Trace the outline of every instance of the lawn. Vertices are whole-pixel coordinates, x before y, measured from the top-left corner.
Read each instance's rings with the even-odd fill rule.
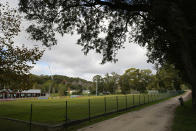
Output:
[[[93,119],[90,121],[83,122],[79,124],[67,127],[56,128],[58,131],[71,130],[75,130],[82,127],[117,116],[128,111],[138,110],[145,107],[159,102],[163,100],[167,100],[170,97],[177,94],[160,94],[155,96],[153,95],[141,94],[140,96],[135,94],[136,95],[121,95],[101,96],[97,96],[74,98],[62,98],[58,99],[40,100],[22,100],[3,102],[0,103],[0,117],[7,117],[22,120],[29,121],[30,115],[30,109],[31,103],[33,106],[33,122],[45,123],[51,125],[63,122],[65,122],[66,115],[66,100],[68,104],[68,120],[76,120],[86,118],[88,118],[88,103],[90,98],[90,107],[91,117],[100,114],[104,114],[105,110],[105,99],[106,101],[106,112],[117,111],[117,99],[118,101],[118,110],[128,107],[145,103],[151,102],[151,103],[139,106],[131,110],[115,113],[95,119]],[[2,119],[0,119],[0,130],[7,131],[16,130],[20,129],[20,131],[26,131],[30,129],[29,124]],[[54,130],[54,128],[49,128],[41,126],[32,125],[31,131],[47,131],[51,129]]]
[[[0,105],[0,117],[7,117],[22,120],[29,121],[30,115],[30,108],[32,103],[32,121],[35,122],[51,124],[56,124],[65,121],[66,117],[66,100],[67,102],[67,117],[69,121],[72,120],[77,120],[81,119],[88,118],[89,112],[89,98],[90,100],[90,116],[92,117],[97,115],[104,114],[106,109],[106,112],[116,111],[118,108],[118,110],[135,105],[142,104],[145,102],[146,103],[153,100],[158,99],[165,96],[166,98],[166,95],[153,96],[151,95],[144,94],[142,95],[124,95],[102,96],[96,96],[98,97],[93,96],[89,97],[71,98],[52,99],[46,100],[21,100],[11,101],[1,102]]]
[[[196,131],[196,112],[194,109],[193,111],[191,100],[190,100],[186,102],[185,101],[185,106],[183,107],[180,106],[176,109],[174,121],[172,128],[172,131]]]

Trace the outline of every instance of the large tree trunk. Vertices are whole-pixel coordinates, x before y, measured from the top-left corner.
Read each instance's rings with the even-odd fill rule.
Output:
[[[194,109],[196,109],[196,89],[194,88],[192,88],[192,104]],[[194,86],[196,86],[195,84]]]
[[[181,25],[179,28],[182,28],[181,32],[182,36],[182,42],[183,40],[181,51],[182,55],[182,59],[183,61],[186,74],[187,79],[188,77],[188,82],[190,83],[192,87],[192,104],[194,109],[196,110],[196,64],[195,59],[196,57],[194,56],[195,54],[196,48],[195,43],[196,45],[196,38],[195,40],[196,34],[195,36],[196,30],[196,18],[195,20],[196,14],[195,16],[196,9],[194,5],[195,1],[196,0],[192,0],[186,1],[184,0],[183,2],[182,0],[183,6],[181,6],[182,12],[184,19],[184,25]],[[184,29],[183,27],[184,26]]]
[[[191,85],[192,91],[192,105],[195,110],[196,108],[196,73],[194,72],[196,72],[194,67],[192,67],[187,64],[185,67],[186,69],[185,68],[187,75],[189,84]],[[187,67],[188,66],[190,67]]]
[[[176,6],[171,6],[171,9],[174,9],[172,10],[170,10],[171,16],[168,16],[168,21],[171,22],[168,26],[169,30],[171,30],[171,34],[173,35],[174,33],[174,37],[176,41],[176,48],[174,48],[176,52],[174,54],[173,60],[182,73],[185,78],[186,81],[191,85],[192,91],[192,104],[194,109],[196,109],[196,64],[194,55],[196,50],[196,46],[195,45],[196,41],[195,37],[196,29],[196,25],[194,24],[196,21],[193,21],[193,19],[190,19],[189,13],[193,14],[194,11],[196,11],[195,8],[188,9],[188,10],[182,6],[181,6],[177,4]],[[185,6],[186,7],[190,7],[187,5],[191,5],[193,4],[193,0],[191,4],[189,1],[183,1]],[[194,14],[192,18],[196,17],[195,16]],[[178,59],[180,60],[175,60]]]
[[[195,110],[196,108],[196,69],[194,65],[194,62],[191,55],[192,55],[191,51],[191,47],[189,43],[185,42],[183,42],[181,47],[180,54],[181,52],[182,62],[185,70],[184,73],[185,71],[185,76],[186,76],[189,83],[190,85],[191,83],[192,93],[192,105]]]

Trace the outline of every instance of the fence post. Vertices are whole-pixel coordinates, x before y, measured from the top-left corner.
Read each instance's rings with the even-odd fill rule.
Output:
[[[159,94],[155,94],[155,101],[157,101],[158,95]]]
[[[135,103],[134,100],[134,93],[133,96],[133,100],[132,104],[133,102],[133,107]]]
[[[139,95],[139,106],[140,104],[140,93]]]
[[[126,105],[126,112],[127,110],[127,95],[125,95],[125,99]]]
[[[117,108],[117,113],[118,111],[118,96],[116,96],[116,100]]]
[[[159,100],[161,100],[161,95],[160,93]]]
[[[68,107],[67,102],[66,100],[66,123],[68,120],[68,110],[67,112],[68,108],[67,105]]]
[[[105,113],[106,115],[106,110],[107,112],[106,107],[106,97],[104,97],[104,101],[105,109]]]
[[[160,93],[159,100],[161,100],[161,95]]]
[[[162,98],[162,93],[160,96],[160,101]]]
[[[150,102],[153,102],[153,94],[151,94],[151,97]]]
[[[160,101],[162,98],[162,94],[160,94]]]
[[[159,96],[157,93],[156,98],[156,102],[158,100]]]
[[[30,120],[29,131],[31,131],[32,125],[32,105],[31,103],[30,110]]]
[[[90,99],[88,99],[88,112],[89,122],[90,120]]]

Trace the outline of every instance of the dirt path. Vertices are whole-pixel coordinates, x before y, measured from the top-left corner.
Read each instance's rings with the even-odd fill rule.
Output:
[[[114,118],[97,123],[88,127],[83,128],[78,130],[79,131],[169,131],[172,122],[173,116],[175,109],[179,104],[178,99],[180,97],[176,97],[167,101],[147,107],[138,111],[136,111],[124,114]],[[189,90],[187,93],[183,95],[183,98],[186,100],[191,97],[190,96],[191,92]]]

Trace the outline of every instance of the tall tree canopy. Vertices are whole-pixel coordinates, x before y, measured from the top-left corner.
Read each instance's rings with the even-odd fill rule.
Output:
[[[98,93],[102,92],[103,94],[104,90],[104,79],[99,75],[95,75],[93,78],[93,86],[95,87],[93,92],[96,92],[96,89],[95,89],[97,85],[98,89]],[[92,89],[91,88],[91,90],[92,90]]]
[[[147,90],[147,86],[152,82],[152,78],[153,76],[151,70],[143,70],[132,68],[130,68],[126,70],[124,74],[120,77],[119,83],[121,87],[122,92],[125,93],[130,93],[131,89],[134,90],[140,91],[141,92],[145,92]]]
[[[61,34],[68,33],[73,33],[77,32],[80,36],[77,42],[78,44],[83,46],[83,50],[85,54],[89,52],[89,50],[94,49],[98,53],[103,53],[103,63],[107,61],[112,61],[117,62],[115,57],[118,50],[123,47],[123,43],[129,38],[130,41],[133,41],[143,46],[147,47],[148,51],[149,62],[162,64],[166,62],[174,64],[181,72],[185,79],[192,85],[193,99],[193,104],[196,108],[196,70],[195,65],[196,65],[194,52],[196,48],[195,42],[196,40],[196,15],[195,0],[114,0],[20,0],[20,10],[26,13],[26,18],[29,20],[35,20],[38,24],[30,25],[27,31],[31,34],[33,39],[42,41],[44,45],[49,46],[56,44],[55,35],[55,31]]]
[[[16,35],[17,36],[20,31],[21,18],[18,11],[9,7],[8,4],[4,5],[0,3],[0,87],[7,86],[9,86],[9,88],[14,88],[19,87],[17,88],[26,87],[27,89],[28,85],[27,82],[29,78],[28,73],[29,75],[29,70],[33,67],[28,64],[28,62],[33,64],[41,57],[43,52],[38,49],[37,47],[32,49],[29,49],[24,46],[20,47],[15,45],[13,39]]]
[[[157,70],[156,74],[151,77],[151,81],[148,85],[147,88],[151,90],[154,89],[161,91],[172,90],[181,90],[181,85],[184,84],[186,84],[182,80],[179,74],[179,71],[175,69],[176,68],[172,65],[168,65],[166,64],[164,65],[157,69]]]

